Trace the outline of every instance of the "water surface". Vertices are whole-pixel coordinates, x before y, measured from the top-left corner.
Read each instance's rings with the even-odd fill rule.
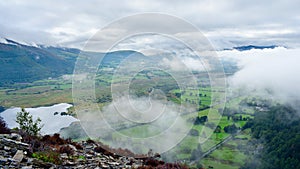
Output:
[[[71,107],[73,105],[65,103],[59,103],[61,104],[56,104],[52,106],[46,107],[29,108],[25,108],[25,110],[31,112],[29,113],[33,116],[33,120],[39,117],[42,121],[41,124],[45,124],[41,131],[41,134],[52,134],[57,133],[59,132],[61,128],[69,126],[72,122],[77,121],[79,120],[71,116],[61,116],[60,113],[63,112],[67,112],[67,108]],[[18,127],[18,124],[15,122],[16,118],[16,114],[21,111],[21,108],[17,107],[19,108],[10,108],[0,113],[0,115],[6,122],[9,128],[13,128]],[[58,112],[58,115],[54,115],[55,112]]]

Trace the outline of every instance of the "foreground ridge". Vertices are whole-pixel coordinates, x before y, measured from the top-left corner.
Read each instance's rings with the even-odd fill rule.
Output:
[[[66,140],[59,137],[59,133],[52,136],[47,135],[42,137],[37,137],[14,133],[9,134],[0,134],[0,165],[4,168],[20,168],[24,169],[39,168],[60,168],[65,169],[74,168],[107,168],[111,169],[124,168],[137,168],[141,169],[146,168],[189,168],[183,165],[175,163],[166,163],[160,160],[159,161],[160,155],[156,154],[151,156],[147,155],[135,155],[127,149],[111,149],[99,142],[88,140],[80,142],[73,142],[68,139]]]

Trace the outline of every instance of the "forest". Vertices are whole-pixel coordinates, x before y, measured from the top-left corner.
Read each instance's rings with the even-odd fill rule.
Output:
[[[241,169],[253,169],[257,168],[264,169],[285,169],[300,168],[300,136],[299,132],[300,130],[300,126],[299,113],[290,106],[282,105],[278,104],[269,108],[271,110],[264,112],[259,112],[255,113],[254,119],[249,121],[243,128],[250,128],[251,130],[252,139],[248,144],[249,152],[252,152],[251,157]]]

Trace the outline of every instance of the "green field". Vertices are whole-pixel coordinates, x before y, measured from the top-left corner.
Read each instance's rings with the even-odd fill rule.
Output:
[[[7,108],[12,107],[36,107],[48,105],[52,105],[58,103],[72,103],[72,87],[71,80],[64,80],[61,78],[56,79],[48,80],[42,80],[31,83],[23,84],[16,84],[10,88],[2,88],[0,91],[0,105]]]
[[[250,134],[249,136],[250,130],[248,129],[233,137],[235,138],[226,143],[221,147],[216,150],[207,157],[206,157],[200,161],[207,169],[209,165],[210,166],[214,167],[214,169],[224,169],[238,168],[244,164],[247,158],[247,152],[245,152],[245,146],[249,140],[250,138]]]

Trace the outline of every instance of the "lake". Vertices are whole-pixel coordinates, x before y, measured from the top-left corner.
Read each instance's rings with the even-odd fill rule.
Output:
[[[67,127],[73,122],[78,121],[78,119],[68,115],[61,116],[60,113],[63,112],[67,112],[67,108],[71,107],[73,105],[65,103],[59,103],[61,104],[56,104],[52,106],[45,107],[29,108],[25,108],[26,111],[30,112],[30,113],[33,117],[34,120],[39,117],[43,121],[40,123],[44,125],[41,131],[41,135],[58,133],[62,127]],[[17,107],[19,108],[10,108],[0,113],[0,116],[6,121],[7,125],[9,128],[13,128],[18,127],[18,124],[15,122],[16,118],[16,114],[21,111],[21,108]],[[56,111],[59,114],[54,115]]]

